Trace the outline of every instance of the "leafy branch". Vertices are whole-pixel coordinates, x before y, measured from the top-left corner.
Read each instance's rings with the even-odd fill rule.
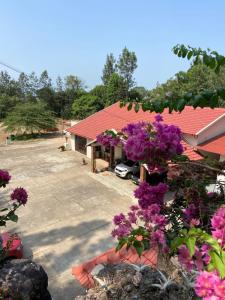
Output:
[[[212,90],[205,90],[201,92],[197,93],[191,92],[186,93],[179,98],[171,92],[165,94],[164,99],[159,99],[155,98],[145,99],[140,103],[136,102],[132,102],[130,99],[122,101],[120,105],[123,107],[127,105],[127,109],[130,110],[133,108],[137,113],[141,108],[144,111],[148,111],[152,112],[161,113],[168,107],[169,113],[176,112],[181,112],[187,105],[195,108],[199,107],[202,108],[207,107],[214,108],[219,106],[220,99],[225,100],[225,88],[220,88]],[[180,45],[176,45],[172,50],[174,54],[178,56],[178,57],[187,58],[188,60],[193,59],[193,64],[197,64],[201,63],[212,69],[215,73],[219,73],[222,66],[225,66],[225,56],[221,55],[217,52],[209,49],[203,50],[200,48],[194,48],[190,46]]]

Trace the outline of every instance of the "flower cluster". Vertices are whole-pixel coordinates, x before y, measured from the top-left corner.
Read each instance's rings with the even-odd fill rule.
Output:
[[[161,183],[156,186],[150,186],[144,182],[140,186],[135,192],[135,196],[139,199],[139,205],[134,205],[130,207],[130,210],[126,216],[121,213],[115,216],[113,220],[115,228],[112,232],[112,236],[117,238],[119,240],[123,238],[127,237],[132,234],[133,231],[140,226],[144,227],[148,233],[150,243],[152,247],[161,246],[165,253],[168,249],[166,242],[165,233],[165,228],[168,222],[166,217],[161,214],[162,205],[164,196],[167,191],[167,186]]]
[[[143,122],[135,124],[130,124],[121,130],[127,137],[124,147],[125,152],[128,159],[135,161],[142,161],[149,165],[148,166],[150,170],[159,169],[164,167],[166,162],[171,159],[176,155],[182,154],[183,150],[183,147],[181,143],[181,132],[179,128],[173,125],[168,125],[161,122],[163,120],[161,116],[157,115],[155,119],[157,120],[151,124]]]
[[[219,300],[224,300],[225,298],[225,279],[220,279],[220,278],[216,272],[209,272],[203,271],[197,276],[195,284],[195,290],[196,294],[204,300],[214,300],[212,299]]]
[[[206,244],[202,244],[204,245],[197,247],[196,245],[195,250],[195,252],[192,258],[190,255],[190,253],[186,245],[183,245],[179,247],[178,258],[179,261],[182,266],[188,271],[192,271],[193,269],[197,269],[198,271],[202,271],[206,265],[207,266],[209,263],[211,258],[210,257],[208,253],[209,249],[210,251],[210,246]]]
[[[106,131],[106,132],[101,134],[96,137],[97,141],[102,145],[106,147],[115,146],[117,146],[119,144],[120,140],[121,139],[117,136],[116,135],[113,131]]]
[[[151,186],[146,182],[142,182],[139,186],[135,191],[134,194],[137,199],[139,199],[138,202],[141,208],[145,209],[146,208],[152,204],[157,203],[155,204],[162,205],[163,203],[163,201],[165,193],[168,191],[168,187],[166,184],[162,183],[160,183],[156,186]]]
[[[190,203],[187,208],[186,207],[183,211],[184,216],[183,218],[186,223],[190,225],[190,227],[199,225],[200,223],[199,216],[200,218],[200,213],[199,204],[194,203]]]
[[[225,209],[223,206],[216,211],[211,220],[212,230],[212,234],[214,238],[216,238],[221,246],[222,248],[225,244]]]
[[[14,190],[11,195],[11,200],[16,201],[20,204],[21,204],[25,205],[27,201],[28,197],[28,195],[25,189],[21,187],[19,188],[14,189]]]
[[[7,184],[8,184],[11,178],[11,177],[8,172],[9,171],[0,170],[0,187],[5,187],[6,185]]]

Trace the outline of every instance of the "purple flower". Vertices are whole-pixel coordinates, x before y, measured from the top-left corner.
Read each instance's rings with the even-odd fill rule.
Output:
[[[155,117],[156,122],[160,122],[163,121],[163,117],[159,114],[158,113]]]
[[[138,201],[141,208],[144,209],[148,208],[150,205],[155,204],[162,205],[163,203],[164,198],[165,194],[168,190],[168,188],[166,184],[162,183],[160,183],[156,186],[150,186],[148,183],[144,182],[143,181],[135,191],[134,193],[135,197],[139,199],[139,201]]]
[[[97,136],[96,139],[99,143],[106,147],[115,146],[119,145],[120,139],[114,132],[110,131],[107,131]]]
[[[165,240],[165,236],[164,232],[160,230],[155,230],[157,231],[152,232],[151,237],[151,243],[153,247],[158,245],[165,246],[166,242]]]
[[[21,187],[19,188],[14,189],[13,193],[11,195],[11,200],[16,201],[20,204],[21,204],[25,205],[27,201],[28,197],[28,195],[25,189]]]
[[[121,214],[114,216],[113,221],[115,225],[119,225],[124,221],[126,220],[125,215],[123,213],[119,213]]]
[[[135,212],[132,211],[128,213],[128,220],[131,224],[133,224],[131,223],[136,224],[137,220],[137,216],[136,216]]]
[[[8,184],[11,178],[11,177],[8,172],[9,171],[0,170],[0,188],[1,186],[3,187],[7,186],[5,185]]]
[[[194,267],[194,263],[190,256],[190,254],[188,248],[184,245],[183,245],[179,247],[178,255],[178,259],[181,264],[182,265],[189,271],[191,271]]]
[[[128,225],[124,224],[120,224],[118,227],[113,230],[111,234],[112,234],[113,237],[118,237],[116,238],[120,239],[129,235],[131,231],[131,227]]]

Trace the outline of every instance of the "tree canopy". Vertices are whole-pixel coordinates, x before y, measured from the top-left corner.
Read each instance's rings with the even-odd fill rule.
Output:
[[[40,102],[34,103],[32,102],[22,103],[17,104],[11,112],[4,121],[4,125],[6,126],[8,131],[12,132],[21,133],[32,133],[39,132],[43,130],[47,130],[55,128],[56,124],[54,115],[51,111],[47,109],[45,104]]]

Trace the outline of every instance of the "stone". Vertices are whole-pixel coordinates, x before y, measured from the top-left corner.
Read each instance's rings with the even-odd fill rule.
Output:
[[[50,293],[48,291],[48,277],[46,273],[42,267],[31,260],[25,259],[13,259],[11,260],[7,260],[0,265],[0,299],[7,299],[11,300],[15,299],[20,300],[52,300]]]
[[[137,267],[127,264],[116,264],[112,265],[105,265],[104,269],[100,269],[95,276],[97,276],[99,280],[105,282],[104,290],[96,281],[94,287],[88,290],[86,294],[81,297],[76,297],[75,300],[93,300],[97,299],[106,300],[148,300],[152,299],[157,300],[197,300],[198,298],[191,287],[186,286],[183,282],[177,282],[173,281],[163,288],[163,281],[162,277],[158,271],[149,267],[141,268],[137,272]],[[163,275],[168,278],[166,272],[162,271]]]

